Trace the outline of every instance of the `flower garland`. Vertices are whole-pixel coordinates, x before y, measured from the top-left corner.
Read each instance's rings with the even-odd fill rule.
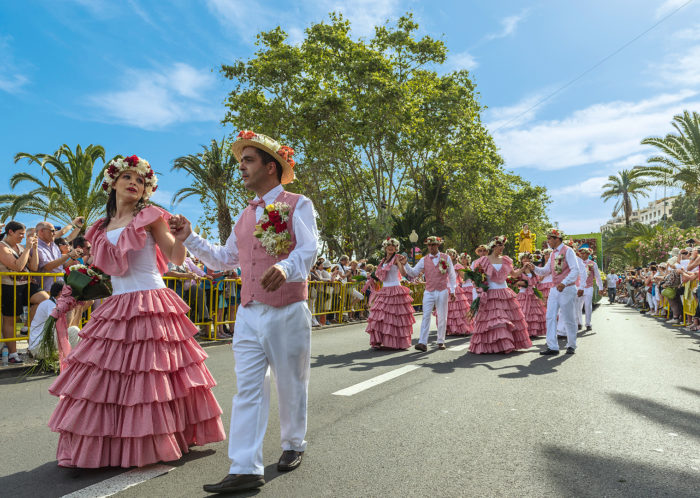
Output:
[[[148,200],[157,189],[157,177],[150,165],[145,159],[139,158],[136,154],[128,157],[111,160],[103,175],[104,180],[102,184],[102,189],[108,193],[110,193],[118,177],[126,170],[133,170],[145,179],[143,199]]]
[[[437,266],[438,270],[442,275],[446,274],[448,270],[448,266],[447,262],[446,255],[442,254],[440,254]]]
[[[266,206],[263,213],[255,227],[254,236],[260,240],[267,253],[272,256],[278,256],[289,252],[289,248],[291,244],[291,235],[288,230],[288,223],[291,207],[285,203],[278,202]]]

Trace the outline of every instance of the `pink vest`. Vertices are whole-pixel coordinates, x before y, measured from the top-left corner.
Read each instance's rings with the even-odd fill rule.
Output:
[[[272,256],[268,254],[259,241],[253,234],[257,223],[256,218],[256,208],[249,205],[243,212],[234,228],[238,246],[241,271],[242,286],[241,291],[241,305],[245,306],[252,301],[260,302],[275,307],[282,307],[300,301],[305,301],[308,297],[308,287],[307,282],[287,282],[274,292],[265,291],[260,284],[261,277],[269,267],[286,258],[289,254],[283,254],[279,256]],[[282,191],[274,202],[284,202],[290,206],[289,218],[287,222],[291,239],[290,252],[296,247],[296,240],[293,222],[294,211],[301,195]]]
[[[588,269],[588,275],[585,282],[585,288],[589,288],[593,286],[594,281],[595,277],[594,269],[593,267],[596,263],[590,260],[586,260],[588,261],[585,261],[586,268]]]
[[[558,274],[555,270],[556,260],[554,253],[550,254],[551,270],[552,278],[554,286],[558,286],[569,274],[571,270],[566,260],[566,252],[570,250],[569,246],[563,245],[562,250],[556,256],[562,255],[561,264],[562,272]]]
[[[447,289],[448,279],[448,273],[442,274],[438,269],[437,265],[434,264],[429,253],[424,258],[424,271],[426,284],[425,291],[441,291]],[[447,260],[447,255],[443,253],[438,253],[438,265],[441,259]]]

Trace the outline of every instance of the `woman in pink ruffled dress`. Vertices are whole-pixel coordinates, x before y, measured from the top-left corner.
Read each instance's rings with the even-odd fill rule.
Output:
[[[497,236],[488,245],[488,255],[480,258],[475,262],[475,267],[480,267],[485,271],[489,288],[486,292],[480,294],[480,305],[474,320],[474,332],[471,338],[469,351],[476,354],[491,353],[508,353],[518,349],[525,349],[532,346],[528,333],[527,325],[522,311],[516,299],[515,293],[507,287],[506,280],[513,270],[512,260],[506,256],[502,256],[503,249],[506,242],[506,236]]]
[[[546,309],[541,299],[537,297],[534,291],[535,287],[539,288],[539,278],[531,268],[532,262],[532,257],[531,253],[528,252],[519,254],[519,257],[522,268],[513,272],[513,276],[519,279],[520,290],[516,297],[527,323],[529,337],[546,336]]]
[[[216,384],[203,362],[207,356],[193,337],[198,330],[187,317],[188,307],[177,294],[165,286],[161,276],[167,269],[167,259],[180,264],[185,258],[185,247],[171,236],[166,221],[170,216],[166,211],[144,204],[156,188],[157,180],[149,164],[135,155],[127,158],[113,160],[106,171],[103,187],[109,194],[105,218],[98,221],[88,230],[86,237],[92,244],[93,264],[112,276],[113,295],[105,300],[92,316],[80,333],[82,340],[66,358],[65,367],[49,390],[60,399],[49,421],[49,427],[60,434],[56,457],[60,466],[85,468],[145,466],[156,462],[178,460],[191,446],[224,440],[225,434],[220,417],[222,411],[210,389]]]
[[[460,270],[466,269],[462,264],[458,262],[458,252],[454,249],[449,249],[445,252],[452,259],[457,277],[457,286],[455,289],[455,301],[448,301],[448,313],[446,327],[446,335],[467,335],[473,333],[473,327],[468,314],[472,299],[471,292],[471,288],[467,293],[467,288],[463,287],[464,282]]]
[[[397,239],[387,238],[382,245],[386,255],[379,263],[375,271],[376,277],[383,282],[382,288],[374,293],[375,298],[371,310],[366,331],[370,336],[370,344],[373,348],[406,349],[411,346],[411,340],[415,321],[411,295],[408,288],[401,285],[399,274],[406,275],[403,266],[396,255],[400,245]]]

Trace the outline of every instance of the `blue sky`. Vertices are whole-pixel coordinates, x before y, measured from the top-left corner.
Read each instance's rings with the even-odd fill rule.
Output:
[[[549,214],[568,233],[595,231],[610,215],[612,205],[599,200],[600,187],[611,173],[643,163],[652,151],[638,143],[644,137],[669,133],[671,117],[685,109],[700,111],[700,0],[693,1],[626,48],[536,108],[524,112],[541,99],[551,94],[684,4],[688,0],[650,0],[567,2],[547,0],[529,2],[353,0],[290,2],[247,0],[156,1],[152,0],[27,0],[0,3],[0,110],[3,115],[0,137],[0,192],[9,192],[8,177],[21,167],[12,163],[15,152],[53,152],[62,144],[103,144],[109,157],[119,153],[143,155],[161,173],[156,200],[168,206],[173,192],[188,182],[186,178],[169,173],[173,158],[198,151],[201,145],[232,132],[219,123],[224,113],[223,101],[230,85],[218,75],[219,65],[253,54],[255,33],[281,25],[293,40],[301,40],[305,26],[323,20],[331,10],[343,12],[351,21],[356,36],[370,36],[373,26],[411,10],[423,33],[444,40],[450,52],[448,68],[468,68],[478,86],[481,103],[489,108],[483,115],[510,170],[548,188],[554,201]],[[172,208],[196,219],[200,209],[193,199]]]

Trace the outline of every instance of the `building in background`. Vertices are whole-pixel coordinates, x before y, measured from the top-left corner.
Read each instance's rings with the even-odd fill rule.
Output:
[[[632,212],[630,219],[630,223],[640,222],[646,225],[653,226],[662,221],[665,217],[670,217],[670,211],[674,201],[679,196],[671,196],[650,202],[647,207],[641,208]],[[617,227],[625,225],[625,220],[624,213],[607,221],[601,228],[601,233]]]

